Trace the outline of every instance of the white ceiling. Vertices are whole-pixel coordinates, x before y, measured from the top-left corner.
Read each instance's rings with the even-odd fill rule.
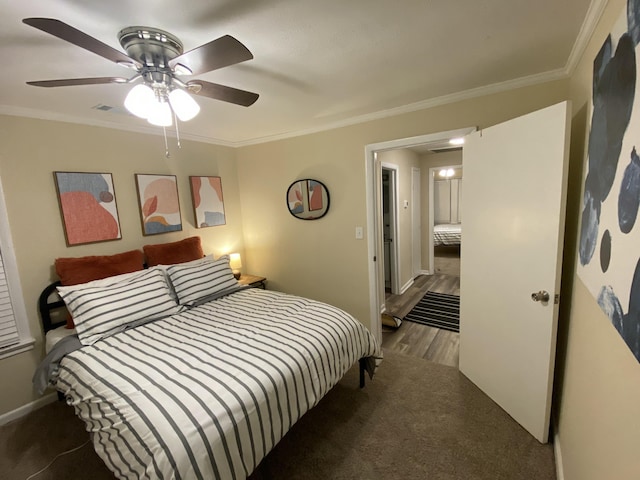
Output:
[[[130,76],[131,72],[99,56],[21,23],[25,17],[49,17],[58,19],[121,51],[116,34],[125,26],[142,25],[165,29],[180,38],[187,51],[228,33],[247,45],[255,59],[194,77],[259,93],[260,97],[253,106],[243,107],[201,97],[195,97],[202,109],[197,118],[179,125],[182,137],[230,145],[244,145],[349,124],[466,97],[565,76],[570,72],[606,0],[311,0],[3,0],[0,12],[0,63],[4,68],[0,80],[0,113],[31,116],[157,133],[159,129],[125,113],[122,104],[129,87],[115,84],[51,88],[27,86],[25,81],[104,76]],[[91,107],[101,104],[117,107],[107,113]]]

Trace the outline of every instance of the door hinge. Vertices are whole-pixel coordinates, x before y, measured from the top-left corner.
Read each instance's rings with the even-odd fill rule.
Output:
[[[554,297],[554,304],[559,304],[560,296],[559,294],[555,294]]]

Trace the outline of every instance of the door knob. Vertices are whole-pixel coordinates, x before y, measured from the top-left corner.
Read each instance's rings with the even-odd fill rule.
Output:
[[[541,291],[532,293],[531,295],[531,299],[536,302],[548,302],[550,297],[548,292],[543,290]]]

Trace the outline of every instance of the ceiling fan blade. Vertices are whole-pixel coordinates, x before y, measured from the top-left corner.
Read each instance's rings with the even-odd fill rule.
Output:
[[[200,80],[195,80],[187,83],[189,91],[194,94],[247,107],[255,103],[259,96],[258,94],[226,86]]]
[[[195,48],[176,57],[169,62],[172,69],[178,64],[186,66],[195,75],[200,74],[252,59],[253,55],[243,44],[230,35],[226,35],[208,43]]]
[[[125,54],[109,46],[81,31],[57,19],[45,18],[25,18],[22,23],[24,23],[92,52],[116,63],[136,64],[134,60]]]
[[[58,80],[31,81],[26,83],[33,86],[46,87],[76,86],[81,85],[107,84],[110,83],[127,83],[129,80],[125,78],[117,77],[96,77],[94,78],[62,79]]]

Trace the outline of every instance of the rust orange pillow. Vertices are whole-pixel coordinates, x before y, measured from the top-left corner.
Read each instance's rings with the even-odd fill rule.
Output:
[[[147,266],[151,267],[158,265],[171,265],[201,259],[204,255],[201,245],[201,240],[199,236],[194,236],[179,241],[154,245],[147,245],[143,246],[143,250],[146,257]]]
[[[121,274],[142,270],[144,267],[144,259],[142,251],[138,250],[133,250],[123,253],[106,256],[91,256],[71,258],[59,258],[55,260],[55,268],[62,285],[66,286],[79,284],[101,279]]]

